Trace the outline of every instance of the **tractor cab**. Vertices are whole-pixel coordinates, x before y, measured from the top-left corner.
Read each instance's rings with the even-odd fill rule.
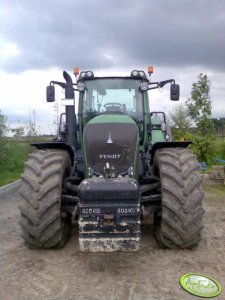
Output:
[[[98,78],[91,80],[85,81],[85,88],[82,99],[83,105],[83,116],[84,122],[97,115],[106,113],[111,114],[126,114],[133,118],[136,121],[143,120],[143,93],[141,93],[140,86],[141,81],[136,79],[126,78],[108,77],[110,78]]]
[[[130,117],[137,125],[139,130],[140,144],[144,142],[144,120],[145,112],[148,111],[148,99],[146,94],[140,89],[141,83],[143,79],[139,78],[123,77],[104,77],[100,78],[96,78],[84,80],[83,81],[79,80],[78,84],[82,82],[84,85],[84,91],[79,94],[79,124],[82,130],[89,121],[97,116],[107,116],[112,115],[115,117],[117,115],[123,118],[125,115]]]

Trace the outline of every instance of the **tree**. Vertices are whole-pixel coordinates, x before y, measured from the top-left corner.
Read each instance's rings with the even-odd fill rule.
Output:
[[[198,76],[198,80],[197,82],[192,84],[191,98],[190,98],[185,102],[187,107],[187,115],[196,123],[199,133],[203,135],[212,134],[214,130],[213,122],[208,118],[211,114],[212,106],[211,107],[210,90],[210,82],[207,76],[200,73]]]
[[[185,104],[180,104],[176,105],[173,111],[173,112],[170,113],[170,124],[172,131],[174,140],[183,140],[191,125],[191,122],[188,116],[187,115],[187,110],[184,105]]]
[[[171,113],[170,114],[170,123],[171,127],[173,127],[182,130],[186,131],[190,128],[191,124],[191,122],[187,114],[187,110],[183,104],[180,104],[176,105],[173,112]]]
[[[193,143],[191,147],[197,156],[199,160],[203,160],[209,163],[212,161],[215,155],[215,147],[214,143],[215,137],[214,133],[215,133],[214,125],[212,121],[209,117],[210,117],[212,108],[210,96],[210,82],[207,76],[200,73],[198,77],[198,81],[192,84],[191,97],[186,101],[187,111],[188,116],[195,122],[198,130],[198,132],[195,136],[194,134],[191,139]]]
[[[197,157],[198,160],[203,162],[211,163],[214,161],[215,153],[215,144],[213,139],[211,136],[205,135],[195,134],[187,133],[186,135],[185,133],[184,140],[187,141],[191,141],[192,143],[190,146],[190,147],[193,151],[193,152]]]
[[[225,134],[225,118],[221,118],[219,119],[213,118],[212,121],[214,125],[214,127],[216,131],[217,135],[219,135],[224,136]]]
[[[14,128],[10,129],[13,134],[13,136],[16,140],[20,140],[25,134],[25,126],[24,126],[20,124],[19,126]]]
[[[1,109],[0,112],[0,163],[4,162],[5,159],[7,154],[6,140],[6,136],[7,128],[6,121],[7,119],[5,115],[1,114]]]
[[[32,110],[32,114],[29,110],[29,120],[30,121],[26,122],[25,126],[26,134],[28,137],[34,137],[38,136],[39,133],[40,135],[40,127],[37,125],[36,120],[36,113],[34,109]]]
[[[60,121],[60,117],[59,106],[58,102],[55,102],[54,107],[53,105],[54,113],[54,118],[53,122],[54,130],[54,134],[57,134]]]

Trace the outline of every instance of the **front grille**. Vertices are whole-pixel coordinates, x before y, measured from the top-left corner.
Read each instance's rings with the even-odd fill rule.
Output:
[[[134,162],[137,143],[138,135],[138,129],[135,123],[97,123],[93,124],[87,124],[84,129],[84,141],[86,154],[87,158],[87,162],[94,172],[103,174],[107,161],[113,169],[116,175],[126,172]]]

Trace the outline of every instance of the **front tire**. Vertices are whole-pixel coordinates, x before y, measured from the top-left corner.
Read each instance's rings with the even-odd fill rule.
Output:
[[[20,192],[21,198],[21,204],[19,207],[21,214],[20,224],[22,229],[22,236],[26,245],[30,248],[58,248],[63,247],[69,237],[71,225],[71,221],[68,217],[62,218],[61,207],[62,181],[63,182],[64,177],[69,176],[71,161],[67,151],[55,150],[38,150],[32,154],[30,154],[26,163],[24,172],[21,177],[22,180]]]
[[[160,177],[161,185],[162,202],[161,207],[162,209],[155,214],[155,234],[159,245],[169,248],[192,248],[196,247],[201,239],[201,232],[203,228],[202,221],[204,210],[202,206],[203,193],[201,188],[202,182],[199,172],[198,164],[195,156],[190,149],[176,148],[169,148],[165,149],[161,149],[156,152],[154,166],[155,174]]]

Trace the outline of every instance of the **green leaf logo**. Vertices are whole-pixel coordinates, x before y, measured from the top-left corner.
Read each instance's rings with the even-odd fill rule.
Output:
[[[205,298],[210,298],[218,296],[221,292],[221,287],[219,283],[215,280],[207,275],[200,274],[196,273],[190,273],[183,275],[180,279],[180,283],[183,289],[192,294],[198,296]]]

